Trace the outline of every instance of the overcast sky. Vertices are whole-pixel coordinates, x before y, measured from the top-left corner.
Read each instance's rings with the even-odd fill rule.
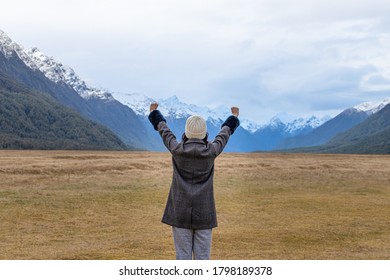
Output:
[[[17,42],[25,47],[35,46],[48,55],[70,66],[91,85],[122,93],[141,93],[156,99],[176,95],[184,102],[207,106],[236,105],[240,107],[242,116],[264,123],[279,112],[288,112],[297,116],[335,114],[346,108],[365,101],[377,101],[390,96],[390,0],[296,0],[292,1],[273,0],[207,1],[163,0],[33,0],[1,0],[1,29]]]

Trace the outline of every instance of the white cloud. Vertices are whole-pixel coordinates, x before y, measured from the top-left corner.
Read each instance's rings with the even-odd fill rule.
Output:
[[[365,75],[362,79],[360,85],[363,90],[370,91],[390,91],[390,77],[385,77],[382,75],[378,73],[372,73]]]
[[[252,117],[265,121],[280,111],[288,111],[294,114],[309,114],[315,111],[334,111],[374,97],[378,98],[385,97],[390,77],[390,22],[390,2],[383,0],[330,0],[326,1],[238,0],[189,1],[171,0],[103,0],[93,1],[59,0],[55,1],[43,0],[9,0],[2,4],[2,29],[17,41],[26,46],[37,46],[47,53],[70,65],[83,77],[92,83],[115,91],[140,92],[155,98],[176,94],[186,102],[215,105],[232,102],[239,105]]]

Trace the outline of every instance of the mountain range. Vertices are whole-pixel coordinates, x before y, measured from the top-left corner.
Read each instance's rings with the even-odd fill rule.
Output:
[[[89,91],[87,85],[81,81],[71,68],[63,65],[53,59],[46,56],[39,52],[37,48],[31,49],[26,49],[11,40],[4,32],[0,31],[0,71],[9,78],[32,90],[48,94],[62,105],[72,109],[85,118],[106,127],[116,134],[130,149],[147,149],[148,147],[142,143],[149,143],[145,137],[146,132],[144,127],[136,115],[129,107],[122,104],[113,98],[107,93]]]
[[[347,131],[356,125],[362,122],[382,109],[388,104],[390,103],[390,97],[380,102],[366,102],[353,107],[346,109],[336,116],[323,124],[315,128],[311,131],[305,134],[299,135],[285,139],[275,149],[288,149],[302,147],[316,146],[325,144],[338,134]]]
[[[116,137],[116,145],[110,147],[105,140],[102,149],[134,149],[164,151],[165,149],[158,134],[152,128],[147,118],[149,105],[156,100],[141,94],[130,93],[124,94],[114,93],[90,86],[78,76],[72,68],[46,55],[37,48],[26,49],[11,40],[4,32],[0,31],[0,88],[4,102],[14,102],[21,96],[14,93],[22,93],[26,96],[37,96],[51,99],[43,105],[38,102],[32,102],[38,106],[49,111],[53,108],[59,108],[67,110],[90,125],[98,125],[100,129],[104,129]],[[366,140],[357,141],[356,137],[361,138],[370,137],[365,133],[354,132],[355,138],[347,135],[352,129],[362,131],[367,124],[371,125],[370,120],[374,117],[381,116],[390,102],[389,98],[378,103],[370,102],[361,104],[345,110],[333,118],[327,116],[322,118],[314,116],[307,118],[296,118],[284,113],[279,114],[272,118],[268,124],[261,125],[252,120],[240,119],[241,125],[229,142],[226,151],[240,152],[286,150],[301,147],[313,147],[303,151],[316,152],[314,150],[334,152],[347,151],[352,153],[366,150],[360,145],[367,144]],[[229,108],[223,106],[211,109],[205,106],[187,104],[179,100],[176,95],[169,98],[157,100],[160,104],[159,108],[166,118],[172,130],[177,136],[181,137],[187,117],[195,114],[203,116],[207,122],[209,137],[213,138],[218,132],[221,125],[230,112]],[[12,141],[10,126],[13,123],[6,119],[3,106],[0,111],[0,115],[2,119],[0,133],[6,133],[2,123],[8,123],[7,137],[9,146]],[[386,136],[386,122],[380,122],[374,127],[378,128],[381,138]],[[58,140],[56,145],[52,145],[48,148],[80,148],[89,146],[71,146],[61,145]],[[351,144],[353,148],[339,150],[335,147],[346,146]],[[23,129],[19,130],[19,141],[24,138]],[[46,126],[47,133],[56,128],[53,126]],[[25,115],[28,121],[32,122],[32,116]],[[37,145],[22,147],[41,148]],[[12,115],[15,117],[19,111],[15,110]],[[92,142],[90,148],[97,148]],[[376,134],[371,130],[367,130],[372,135]]]
[[[0,71],[0,149],[62,149],[85,150],[124,150],[128,148],[114,133],[105,127],[93,122],[87,120],[77,113],[67,107],[62,105],[49,95],[44,93],[33,90],[19,83]],[[1,53],[0,55],[0,66],[1,64]]]
[[[360,154],[390,154],[390,104],[387,104],[380,110],[372,114],[364,120],[350,129],[338,134],[323,145],[301,148],[289,149],[288,152],[311,153],[337,153]]]

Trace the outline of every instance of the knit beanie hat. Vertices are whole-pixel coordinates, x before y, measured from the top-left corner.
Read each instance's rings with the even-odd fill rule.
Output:
[[[207,129],[205,120],[201,117],[199,116],[192,116],[187,119],[185,127],[185,134],[188,139],[195,138],[200,139],[204,139],[206,135]]]

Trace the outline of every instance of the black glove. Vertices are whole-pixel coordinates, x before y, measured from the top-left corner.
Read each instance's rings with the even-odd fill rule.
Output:
[[[221,128],[225,126],[228,126],[231,130],[231,134],[233,134],[236,129],[237,129],[240,124],[240,122],[238,118],[232,115],[233,116],[229,116],[222,125]]]
[[[166,120],[163,116],[159,110],[154,110],[149,114],[148,118],[151,123],[156,131],[158,130],[158,124],[162,121],[166,122]]]

